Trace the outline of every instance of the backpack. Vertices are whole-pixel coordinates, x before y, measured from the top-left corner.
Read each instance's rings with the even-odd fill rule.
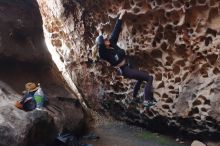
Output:
[[[23,109],[26,111],[31,111],[35,109],[36,107],[36,102],[32,96],[28,96],[28,98],[27,96],[23,103]]]

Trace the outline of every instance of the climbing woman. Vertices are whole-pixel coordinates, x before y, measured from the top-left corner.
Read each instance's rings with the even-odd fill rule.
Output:
[[[124,50],[120,48],[117,44],[122,25],[122,18],[126,12],[125,10],[122,10],[117,20],[114,28],[112,33],[109,38],[104,38],[102,34],[101,30],[99,30],[99,35],[96,39],[96,44],[92,49],[93,54],[93,58],[96,58],[97,54],[99,54],[99,57],[104,60],[108,62],[120,72],[120,74],[126,78],[134,79],[137,80],[133,92],[133,97],[136,98],[142,82],[146,81],[145,85],[144,94],[144,98],[143,102],[144,106],[149,106],[153,105],[153,102],[154,98],[153,98],[151,93],[152,88],[153,76],[150,75],[141,71],[130,68],[126,58],[126,54]]]

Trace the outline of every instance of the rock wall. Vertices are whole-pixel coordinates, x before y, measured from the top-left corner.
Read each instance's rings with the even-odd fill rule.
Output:
[[[0,34],[0,58],[9,58],[16,59],[20,61],[39,62],[46,63],[51,62],[50,55],[47,50],[44,40],[42,25],[42,20],[39,12],[38,5],[36,1],[31,1],[23,0],[25,1],[10,0],[8,1],[4,0],[0,2],[0,13],[1,11],[0,17],[1,21],[0,28],[1,33]]]
[[[78,103],[77,96],[68,86],[61,75],[53,61],[51,56],[46,46],[44,39],[41,16],[39,10],[38,3],[34,0],[2,0],[0,3],[0,67],[0,75],[0,146],[21,146],[48,145],[52,142],[59,132],[68,131],[79,134],[85,126],[85,114],[81,105]],[[49,99],[49,106],[47,107],[47,111],[39,111],[35,110],[31,112],[26,112],[16,108],[14,105],[17,100],[21,100],[24,87],[26,82],[31,82],[40,83],[46,95]]]
[[[75,84],[81,92],[91,107],[98,110],[105,110],[109,111],[117,118],[131,123],[138,124],[157,131],[164,131],[177,129],[192,134],[219,133],[219,116],[220,110],[218,109],[219,101],[219,79],[220,75],[219,60],[219,51],[220,47],[219,43],[220,17],[220,2],[216,0],[189,0],[185,1],[181,0],[176,1],[162,0],[126,0],[128,1],[108,0],[104,1],[98,0],[89,0],[85,1],[71,0],[38,0],[39,5],[43,20],[44,30],[47,45],[59,69],[64,72],[70,82]],[[142,70],[147,71],[154,76],[154,95],[158,104],[146,110],[141,104],[132,103],[132,91],[135,81],[126,79],[117,75],[114,69],[104,62],[92,62],[90,57],[91,53],[90,47],[94,44],[95,39],[98,34],[96,28],[102,23],[105,33],[109,34],[113,28],[118,11],[123,8],[128,11],[123,20],[123,27],[118,44],[127,51],[131,65]],[[143,92],[138,95],[143,97]]]

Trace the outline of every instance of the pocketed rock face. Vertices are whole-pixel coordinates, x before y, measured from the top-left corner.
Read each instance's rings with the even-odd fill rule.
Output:
[[[128,1],[108,0],[104,1],[98,0],[77,1],[65,0],[38,0],[40,9],[43,19],[45,35],[48,47],[53,53],[59,68],[71,79],[83,93],[89,104],[96,109],[106,109],[112,113],[116,118],[147,127],[159,131],[166,131],[168,127],[194,134],[215,133],[219,134],[220,125],[219,124],[219,79],[220,75],[219,60],[220,38],[219,34],[220,26],[220,2],[216,0],[190,0],[186,1],[180,0],[176,1],[160,0],[126,0]],[[118,44],[128,52],[131,64],[135,67],[151,73],[154,77],[154,96],[158,102],[156,105],[148,109],[144,109],[141,105],[131,103],[132,97],[132,91],[135,81],[116,76],[115,70],[104,62],[92,63],[90,58],[91,48],[97,35],[96,26],[102,24],[106,33],[110,33],[114,25],[118,10],[124,8],[128,11],[124,18],[124,22],[122,32]],[[143,96],[142,92],[139,96]]]

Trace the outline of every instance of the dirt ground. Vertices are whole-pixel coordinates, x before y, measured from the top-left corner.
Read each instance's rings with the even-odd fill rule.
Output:
[[[84,142],[88,144],[93,144],[93,146],[124,146],[122,145],[131,146],[190,146],[190,144],[185,142],[178,142],[173,138],[157,134],[158,133],[152,133],[141,128],[125,124],[125,123],[120,122],[113,120],[113,119],[101,116],[96,113],[94,114],[96,115],[93,114],[95,118],[95,123],[93,128],[91,131],[96,134],[100,138],[96,140],[87,139],[81,140]]]

